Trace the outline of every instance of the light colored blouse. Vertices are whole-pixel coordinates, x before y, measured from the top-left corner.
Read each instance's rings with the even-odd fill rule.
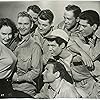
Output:
[[[17,59],[11,50],[6,47],[5,45],[0,42],[0,79],[6,79],[10,78],[10,77],[12,74],[14,70]]]

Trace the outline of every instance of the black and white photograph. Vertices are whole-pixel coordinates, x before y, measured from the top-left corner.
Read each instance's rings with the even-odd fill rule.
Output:
[[[72,98],[96,99],[100,99],[100,1],[93,1],[91,0],[87,1],[79,0],[81,1],[67,0],[25,0],[19,1],[15,0],[9,1],[9,0],[0,1],[0,98],[24,98],[43,99]]]

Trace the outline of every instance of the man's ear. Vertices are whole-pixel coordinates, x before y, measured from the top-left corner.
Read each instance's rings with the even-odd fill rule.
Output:
[[[97,29],[97,24],[94,24],[92,27],[94,31]]]
[[[59,71],[55,72],[56,79],[57,78],[61,77],[60,76],[60,72]]]
[[[65,48],[65,43],[62,43],[60,46],[62,49]]]
[[[80,18],[78,16],[76,19],[76,22],[79,22],[80,20]]]

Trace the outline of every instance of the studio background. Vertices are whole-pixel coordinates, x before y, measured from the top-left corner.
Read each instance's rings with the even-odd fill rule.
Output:
[[[74,4],[78,6],[83,10],[81,11],[88,9],[96,10],[100,15],[100,1],[75,1],[59,0],[54,0],[56,1],[52,0],[54,1],[48,0],[50,1],[45,0],[35,1],[37,0],[33,1],[35,0],[31,1],[3,1],[5,2],[1,1],[0,4],[0,18],[5,17],[12,19],[16,24],[17,16],[18,12],[26,10],[28,6],[36,4],[36,5],[40,6],[41,9],[51,9],[53,12],[55,16],[54,21],[54,25],[56,25],[62,20],[63,20],[64,7],[68,5],[69,4]]]

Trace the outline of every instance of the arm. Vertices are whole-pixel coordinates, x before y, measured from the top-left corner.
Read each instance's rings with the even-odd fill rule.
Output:
[[[85,65],[86,65],[92,68],[93,66],[93,62],[91,58],[85,50],[88,48],[86,47],[85,47],[84,43],[77,37],[76,36],[73,40],[71,39],[69,44],[69,48],[74,52],[75,52],[79,53],[82,57],[83,62],[84,60]],[[84,48],[83,49],[83,47],[84,47]]]

